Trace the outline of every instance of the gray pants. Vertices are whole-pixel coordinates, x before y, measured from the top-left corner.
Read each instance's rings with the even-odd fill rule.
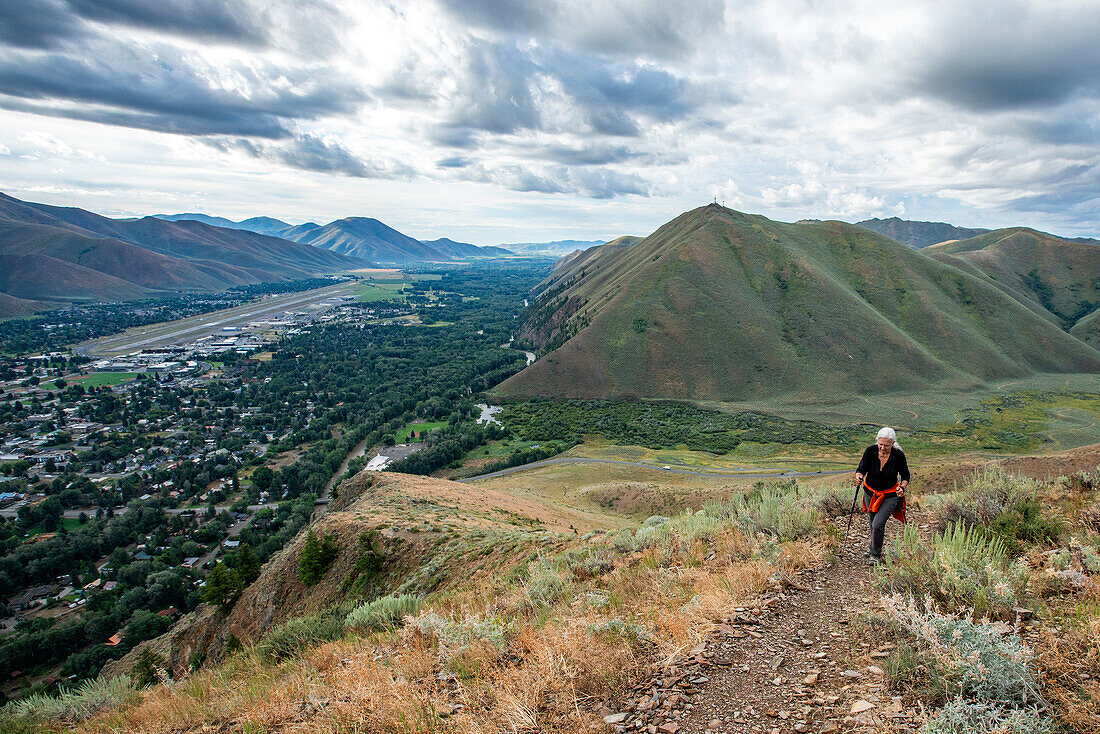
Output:
[[[884,498],[876,513],[869,514],[870,524],[870,536],[869,553],[871,557],[877,559],[881,556],[884,539],[884,532],[886,523],[898,506],[902,498],[896,495],[891,495]],[[869,502],[871,495],[865,492],[865,496]]]

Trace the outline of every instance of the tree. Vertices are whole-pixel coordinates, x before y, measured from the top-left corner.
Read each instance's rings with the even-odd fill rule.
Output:
[[[319,538],[312,529],[307,532],[307,537],[301,553],[299,564],[299,574],[302,582],[308,586],[312,586],[321,580],[339,553],[339,542],[335,533],[327,533],[323,538]]]
[[[202,600],[207,603],[214,604],[225,614],[229,612],[243,591],[244,586],[237,572],[232,569],[228,568],[226,564],[217,563],[207,577],[205,588],[202,595]]]
[[[235,561],[235,569],[244,585],[246,586],[252,583],[260,574],[260,563],[258,558],[250,545],[244,542],[238,549]]]
[[[254,470],[251,476],[251,479],[254,486],[261,491],[266,491],[271,488],[274,477],[274,473],[269,467],[261,465]]]

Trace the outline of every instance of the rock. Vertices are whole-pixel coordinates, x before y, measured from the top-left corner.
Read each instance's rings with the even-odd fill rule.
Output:
[[[713,719],[708,722],[708,728],[715,730],[721,728],[722,724],[721,720],[717,719]]]
[[[879,676],[884,675],[885,671],[881,668],[875,665],[871,665],[867,667],[867,671],[874,675]]]
[[[856,715],[874,708],[874,704],[862,699],[853,703],[849,713],[852,715]]]
[[[604,717],[604,722],[610,725],[614,725],[622,723],[627,717],[627,713],[617,713],[605,716]]]
[[[664,723],[657,727],[659,732],[666,734],[676,734],[681,727],[678,723],[669,721]]]
[[[847,670],[839,674],[843,677],[854,679],[859,678],[863,675],[859,671],[851,670]]]
[[[835,722],[831,721],[825,723],[819,730],[820,734],[831,734],[838,731],[840,726]]]
[[[808,674],[804,679],[803,682],[806,686],[814,685],[817,681],[820,675],[816,672]]]

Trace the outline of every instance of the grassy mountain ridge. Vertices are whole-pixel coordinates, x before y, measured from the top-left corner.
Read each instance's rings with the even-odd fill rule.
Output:
[[[1037,306],[1063,327],[1069,329],[1079,320],[1100,307],[1100,246],[1075,242],[1024,227],[1018,227],[993,231],[970,239],[937,244],[924,251],[938,260],[958,266],[961,261],[985,275],[1000,288],[1030,307]]]
[[[1100,368],[1099,354],[983,281],[868,230],[839,222],[785,224],[710,204],[676,218],[639,243],[576,259],[552,274],[544,284],[519,335],[550,352],[496,389],[503,396],[630,397],[742,400],[787,393],[847,395],[921,389],[937,382],[971,386],[986,380],[1040,372],[1093,371]]]

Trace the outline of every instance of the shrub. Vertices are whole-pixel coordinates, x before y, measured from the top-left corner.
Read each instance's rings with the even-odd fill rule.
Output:
[[[1038,708],[1011,708],[995,702],[983,701],[970,701],[960,698],[947,704],[922,726],[919,734],[1055,734],[1061,730],[1055,721]]]
[[[468,649],[470,645],[478,641],[486,642],[500,650],[504,650],[506,626],[499,618],[489,616],[483,617],[465,617],[459,620],[443,616],[433,611],[413,619],[408,623],[424,634],[433,636],[437,641],[442,651],[451,656]]]
[[[4,711],[16,719],[39,721],[43,720],[74,721],[88,718],[101,709],[119,705],[135,692],[133,684],[127,676],[120,676],[115,678],[98,678],[86,681],[76,689],[62,689],[57,696],[35,694],[6,705]]]
[[[886,556],[886,562],[876,569],[874,580],[879,587],[920,599],[929,598],[944,611],[1010,619],[1026,588],[1028,573],[1024,563],[1011,561],[1003,541],[976,528],[969,528],[961,523],[951,526],[943,535],[936,535],[930,543],[923,542],[916,527],[909,525],[895,542],[894,553]]]
[[[371,629],[380,629],[397,626],[406,616],[415,615],[419,610],[421,603],[418,597],[407,594],[396,596],[383,597],[358,607],[348,613],[345,622],[346,626]]]
[[[762,533],[774,536],[781,541],[794,540],[807,536],[813,531],[818,519],[817,511],[811,507],[804,506],[799,487],[794,479],[769,483],[758,482],[751,493],[744,498],[739,515],[746,533]]]
[[[1036,495],[1042,484],[1038,481],[1006,472],[1002,469],[986,467],[973,473],[964,480],[960,491],[943,497],[935,509],[936,529],[942,532],[952,525],[962,524],[971,525],[991,525],[997,517],[1011,508],[1014,504],[1028,501]]]
[[[896,595],[883,600],[895,620],[934,655],[945,678],[956,694],[971,699],[1032,705],[1043,701],[1038,692],[1033,654],[1006,624],[976,623],[968,619],[952,617],[921,609],[911,600],[906,604]]]
[[[997,516],[989,526],[992,532],[1007,540],[1014,551],[1018,551],[1021,542],[1052,544],[1056,542],[1061,534],[1061,523],[1054,519],[1047,519],[1042,516],[1040,503],[1033,498],[1015,503]]]
[[[548,559],[542,559],[531,568],[530,576],[523,587],[524,594],[531,607],[548,607],[571,591],[572,587],[552,566]]]
[[[338,607],[317,615],[292,619],[272,629],[259,643],[255,649],[260,655],[273,661],[277,661],[294,656],[302,649],[338,639],[344,635],[346,612]]]

